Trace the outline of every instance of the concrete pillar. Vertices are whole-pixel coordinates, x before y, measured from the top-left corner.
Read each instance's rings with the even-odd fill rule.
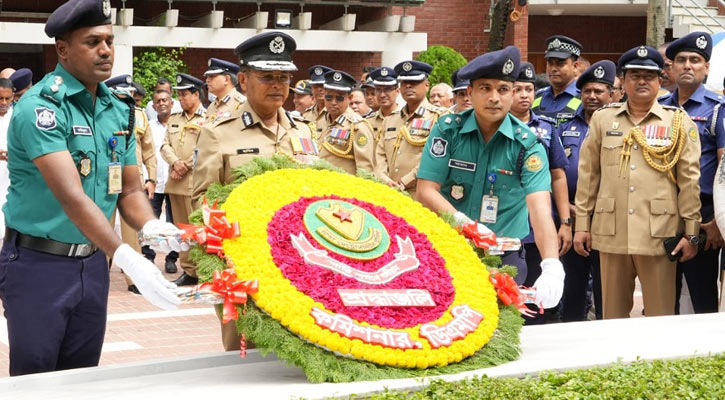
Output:
[[[133,74],[133,46],[124,44],[115,44],[115,56],[113,69],[112,76],[116,76],[122,74]]]

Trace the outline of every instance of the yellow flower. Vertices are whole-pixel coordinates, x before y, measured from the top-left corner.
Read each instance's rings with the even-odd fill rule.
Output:
[[[380,364],[409,368],[424,368],[458,362],[479,350],[489,341],[498,323],[498,308],[496,294],[489,280],[487,271],[463,237],[428,209],[385,185],[349,175],[325,170],[299,169],[287,169],[267,172],[249,179],[233,190],[223,207],[230,221],[239,221],[241,225],[241,236],[223,242],[224,251],[234,263],[239,279],[259,279],[259,291],[251,297],[258,307],[305,340],[341,354]],[[462,339],[454,341],[451,345],[433,349],[428,341],[420,335],[419,327],[389,330],[408,333],[412,341],[422,343],[422,348],[404,350],[379,346],[341,336],[317,325],[310,312],[314,306],[328,313],[334,313],[295,287],[273,262],[270,245],[267,240],[267,226],[279,209],[304,197],[331,195],[358,200],[385,207],[388,212],[402,218],[427,237],[433,247],[446,262],[445,266],[452,278],[452,283],[456,291],[452,304],[433,324],[440,326],[452,321],[450,307],[464,304],[484,315],[484,319],[475,330]],[[355,321],[358,325],[381,329],[389,329],[360,321]]]

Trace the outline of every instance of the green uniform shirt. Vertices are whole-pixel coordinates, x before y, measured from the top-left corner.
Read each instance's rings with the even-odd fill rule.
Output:
[[[129,106],[114,96],[102,82],[98,86],[95,107],[91,95],[85,86],[58,64],[55,71],[47,75],[24,95],[15,107],[8,132],[8,166],[11,183],[8,191],[7,202],[3,208],[7,226],[29,235],[47,238],[67,243],[88,243],[88,240],[68,218],[32,160],[48,153],[69,151],[79,170],[65,178],[69,183],[76,179],[80,179],[85,193],[96,203],[109,219],[116,206],[118,194],[109,194],[109,166],[114,155],[108,140],[114,137],[118,140],[115,150],[116,160],[123,166],[136,164],[135,148],[137,142],[132,138],[126,146],[126,135],[113,135],[128,130],[129,122]]]
[[[550,191],[551,179],[545,150],[542,144],[538,143],[536,135],[522,122],[509,114],[503,121],[489,142],[485,143],[477,124],[475,115],[472,108],[459,114],[450,114],[440,118],[434,127],[424,148],[417,177],[441,184],[441,193],[455,208],[474,220],[480,220],[483,196],[491,193],[498,198],[498,209],[496,222],[487,226],[499,236],[506,237],[523,238],[529,233],[528,212],[525,201],[525,195],[540,191]],[[493,185],[487,178],[491,173],[496,179]],[[523,159],[518,160],[524,148]]]

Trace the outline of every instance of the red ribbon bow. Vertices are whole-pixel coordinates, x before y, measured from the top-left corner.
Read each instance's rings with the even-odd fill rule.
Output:
[[[199,286],[199,291],[207,289],[224,297],[223,312],[223,323],[238,319],[239,315],[238,311],[235,305],[240,304],[245,304],[248,296],[257,293],[258,289],[258,280],[251,280],[239,281],[233,268],[231,268],[221,271],[215,271],[213,275],[213,282],[209,283],[205,283]]]
[[[238,222],[230,223],[227,219],[225,210],[216,209],[218,204],[216,201],[210,208],[208,205],[206,199],[203,200],[202,210],[204,226],[199,226],[183,224],[178,224],[179,228],[183,230],[182,240],[193,240],[201,245],[205,245],[206,252],[210,254],[216,254],[223,258],[222,240],[229,239],[240,236],[240,228]]]
[[[522,293],[513,278],[509,275],[498,271],[495,271],[490,274],[490,280],[496,290],[498,297],[504,305],[508,305],[513,304],[518,309],[520,313],[531,317],[536,314],[524,304],[529,296]],[[540,307],[540,313],[543,313],[543,308]]]
[[[466,225],[460,226],[456,229],[467,238],[473,241],[474,245],[478,248],[488,250],[492,246],[497,245],[496,236],[493,232],[487,234],[481,233],[478,229],[478,225],[475,221]]]

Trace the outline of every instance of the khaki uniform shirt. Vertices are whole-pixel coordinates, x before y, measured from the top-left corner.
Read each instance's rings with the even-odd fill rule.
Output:
[[[221,98],[218,98],[208,106],[206,114],[206,120],[208,121],[216,119],[217,115],[227,113],[239,108],[242,104],[246,102],[246,97],[235,89],[232,89],[229,93]]]
[[[366,118],[370,124],[373,128],[375,137],[375,145],[379,142],[382,137],[383,129],[383,124],[386,117],[382,114],[381,110],[376,111]],[[388,117],[399,112],[396,108],[388,116]]]
[[[665,255],[663,240],[684,231],[686,235],[698,235],[700,221],[699,172],[700,145],[699,136],[694,122],[684,114],[683,125],[686,138],[679,160],[672,170],[677,182],[673,183],[666,172],[661,172],[653,168],[646,162],[641,148],[635,141],[631,149],[630,159],[623,168],[623,176],[619,176],[620,159],[626,134],[636,125],[632,120],[626,103],[614,103],[595,112],[590,121],[588,135],[584,140],[580,151],[579,172],[575,201],[576,209],[576,231],[591,231],[593,248],[606,253],[657,256]],[[645,131],[647,125],[671,127],[676,109],[655,102],[647,115],[638,125]]]
[[[430,132],[439,116],[447,113],[446,109],[433,105],[424,99],[420,106],[412,113],[408,111],[407,105],[401,108],[399,112],[390,115],[384,119],[381,139],[377,144],[375,154],[375,176],[387,183],[391,181],[403,183],[409,193],[414,194],[416,187],[416,177],[422,151]]]
[[[325,107],[320,111],[318,111],[316,103],[310,107],[306,109],[302,115],[303,119],[313,124],[313,138],[319,143],[323,132],[327,126],[326,121],[327,111]]]
[[[373,130],[368,121],[348,107],[340,116],[331,122],[329,114],[324,118],[326,127],[319,141],[320,157],[351,174],[355,175],[359,168],[373,173],[374,165],[374,155],[375,147]]]
[[[165,138],[160,150],[162,157],[169,165],[169,178],[165,187],[165,193],[190,196],[192,193],[192,170],[196,161],[195,152],[200,133],[206,117],[205,109],[200,105],[196,112],[189,117],[185,112],[177,113],[171,115],[167,124],[167,129]],[[181,179],[171,179],[171,172],[173,169],[173,164],[179,160],[183,160],[186,164],[190,171],[185,174]]]
[[[157,175],[157,162],[155,152],[155,148],[152,133],[145,111],[137,106],[135,109],[135,134],[137,146],[136,147],[136,154],[140,175],[141,184],[144,185],[144,173],[143,166],[145,166],[148,175],[148,179],[152,180],[156,183]]]
[[[282,108],[278,109],[278,129],[272,130],[265,126],[250,104],[247,102],[227,116],[218,116],[203,127],[201,136],[197,144],[198,152],[197,164],[193,171],[193,187],[192,204],[196,205],[211,184],[215,183],[228,184],[234,181],[233,168],[246,164],[256,157],[268,157],[280,152],[292,155],[300,153],[314,155],[314,151],[310,152],[299,151],[300,139],[306,139],[312,144],[312,131],[304,121],[296,119]]]

